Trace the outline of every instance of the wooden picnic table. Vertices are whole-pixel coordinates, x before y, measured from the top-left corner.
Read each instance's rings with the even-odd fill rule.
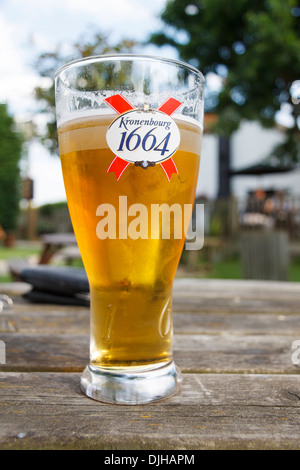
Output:
[[[42,250],[39,261],[39,264],[49,264],[54,254],[55,254],[60,250],[65,249],[70,250],[70,254],[66,254],[73,257],[79,257],[79,251],[76,239],[74,233],[49,233],[41,236],[41,240],[43,245]]]
[[[6,349],[6,363],[0,365],[0,449],[92,449],[127,450],[150,449],[154,450],[241,449],[300,449],[300,381],[297,349],[292,349],[300,339],[300,286],[296,283],[269,281],[239,281],[177,278],[174,284],[174,357],[183,374],[181,390],[177,395],[149,405],[127,406],[104,404],[86,397],[80,390],[80,375],[89,359],[89,309],[84,307],[30,304],[19,295],[26,285],[17,283],[0,285],[0,292],[10,295],[14,302],[14,311],[1,319],[0,338]]]

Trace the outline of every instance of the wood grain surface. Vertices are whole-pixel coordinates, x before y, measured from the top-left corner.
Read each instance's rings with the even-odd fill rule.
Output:
[[[24,285],[2,285],[0,292],[12,295],[14,306],[13,312],[2,312],[0,326],[0,339],[6,350],[6,363],[0,365],[0,449],[182,449],[300,449],[300,367],[292,361],[293,343],[300,339],[300,289],[297,283],[263,281],[231,281],[192,279],[176,279],[174,286],[174,357],[183,374],[181,390],[177,395],[150,405],[126,406],[102,404],[86,397],[80,390],[80,373],[88,361],[89,339],[89,308],[54,305],[30,304],[19,295],[27,289]]]

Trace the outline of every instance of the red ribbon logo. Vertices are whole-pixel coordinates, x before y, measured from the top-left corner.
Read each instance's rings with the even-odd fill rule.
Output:
[[[135,109],[128,100],[121,95],[117,94],[112,96],[105,99],[104,100],[107,104],[119,114],[121,114]],[[123,173],[130,163],[124,160],[118,156],[116,156],[111,163],[106,172],[114,172],[118,181],[120,179]],[[156,110],[166,114],[170,116],[180,107],[182,103],[174,98],[169,98]],[[173,173],[178,173],[176,165],[172,157],[171,157],[159,163],[163,169],[167,178],[169,182]]]

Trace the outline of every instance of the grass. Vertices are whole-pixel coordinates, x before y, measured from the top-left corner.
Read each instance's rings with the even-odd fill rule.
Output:
[[[20,247],[16,246],[16,247],[9,248],[2,246],[0,246],[0,260],[8,260],[14,258],[25,258],[31,255],[38,254],[39,254],[41,250],[42,249],[37,246],[38,247]]]
[[[7,261],[7,263],[10,259],[17,258],[26,258],[30,256],[40,254],[41,250],[41,246],[38,244],[27,245],[27,244],[18,243],[14,246],[9,248],[4,246],[0,246],[0,261]],[[10,274],[0,274],[0,282],[4,283],[5,282],[10,282],[13,280]]]
[[[290,278],[289,280],[293,282],[300,282],[300,258],[297,258],[293,260],[290,265],[289,276],[290,274]]]
[[[241,279],[241,268],[240,263],[238,259],[229,259],[217,262],[213,264],[211,272],[209,273],[207,277],[211,278],[222,279]]]
[[[212,279],[242,279],[241,263],[238,257],[234,257],[218,261],[217,261],[210,265],[209,268],[205,268],[202,275],[198,275],[197,277],[204,277]],[[289,270],[289,276],[288,281],[293,282],[300,282],[300,258],[296,259],[292,259],[290,263]],[[199,265],[201,271],[201,261]]]

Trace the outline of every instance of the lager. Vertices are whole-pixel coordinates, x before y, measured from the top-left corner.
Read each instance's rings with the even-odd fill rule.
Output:
[[[100,401],[119,404],[143,404],[162,399],[177,392],[181,379],[181,374],[173,359],[172,292],[174,278],[184,244],[195,197],[200,159],[204,106],[204,78],[196,68],[176,60],[138,55],[118,54],[88,57],[66,64],[57,71],[55,79],[55,95],[59,148],[69,211],[90,287],[90,360],[81,377],[81,388],[86,395]]]
[[[59,129],[60,154],[67,197],[72,222],[90,285],[91,299],[91,363],[96,366],[114,368],[149,366],[172,360],[172,286],[185,238],[183,229],[181,238],[174,238],[174,223],[182,224],[183,220],[170,220],[170,239],[151,239],[151,209],[154,204],[181,205],[183,214],[185,204],[193,204],[197,181],[201,143],[201,128],[195,120],[174,118],[180,132],[180,146],[173,158],[179,174],[173,174],[169,182],[159,164],[146,169],[130,164],[118,182],[115,174],[106,172],[114,156],[106,142],[106,132],[115,115],[102,115],[64,123]],[[126,195],[128,207],[138,203],[146,207],[148,232],[146,238],[131,239],[125,231],[133,217],[129,217],[124,231],[126,215],[120,212],[125,207],[120,207],[119,197]],[[99,204],[111,204],[116,209],[116,238],[99,239],[96,229],[100,219],[96,214]],[[145,218],[145,213],[137,215]]]

